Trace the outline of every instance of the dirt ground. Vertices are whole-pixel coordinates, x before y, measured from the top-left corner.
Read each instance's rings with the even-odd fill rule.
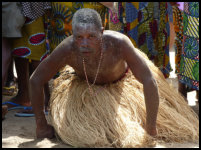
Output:
[[[51,140],[46,138],[42,140],[36,139],[35,132],[35,122],[34,117],[26,117],[28,118],[20,117],[15,117],[14,115],[15,111],[13,110],[6,115],[6,119],[2,122],[2,148],[71,148],[71,146],[67,145],[56,139],[56,138]],[[168,147],[169,148],[198,148],[200,144],[190,143],[179,144],[177,143],[159,143],[155,146],[157,147],[164,148]]]

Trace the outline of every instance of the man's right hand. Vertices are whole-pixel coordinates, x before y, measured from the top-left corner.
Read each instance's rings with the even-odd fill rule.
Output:
[[[46,124],[48,125],[46,125],[42,127],[37,127],[36,130],[36,134],[37,138],[51,138],[49,139],[54,138],[54,128],[50,125]]]

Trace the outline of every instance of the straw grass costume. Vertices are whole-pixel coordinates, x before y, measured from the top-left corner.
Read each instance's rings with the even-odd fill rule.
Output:
[[[146,147],[153,143],[154,139],[146,133],[145,129],[146,111],[143,89],[143,85],[135,79],[130,70],[123,79],[115,83],[103,85],[94,85],[93,88],[96,94],[92,99],[86,81],[71,73],[74,70],[70,67],[66,66],[61,74],[61,76],[55,80],[50,102],[50,116],[51,122],[56,132],[62,140],[62,141],[75,147]],[[181,95],[172,87],[168,83],[161,72],[143,53],[138,51],[143,55],[157,82],[159,91],[160,101],[157,119],[157,129],[158,131],[157,140],[163,140],[166,142],[198,142],[199,138],[199,123],[197,115],[194,112],[188,105]]]

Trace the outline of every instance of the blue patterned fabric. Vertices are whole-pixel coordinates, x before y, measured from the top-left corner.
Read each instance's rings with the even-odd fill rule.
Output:
[[[183,45],[181,59],[180,67],[179,80],[181,83],[185,84],[190,88],[194,89],[199,90],[199,2],[185,2],[184,5],[184,9],[183,22],[184,26],[183,33],[184,31],[183,40]]]

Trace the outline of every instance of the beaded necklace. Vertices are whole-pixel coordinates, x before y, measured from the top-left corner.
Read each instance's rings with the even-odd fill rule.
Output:
[[[83,66],[86,80],[90,91],[91,96],[93,97],[94,95],[94,91],[93,93],[92,87],[95,83],[100,69],[100,66],[103,55],[103,52],[102,51],[103,51],[101,47],[101,52],[101,53],[98,66],[96,74],[93,82],[92,85],[90,85],[88,79],[86,71],[85,59],[83,57]]]

